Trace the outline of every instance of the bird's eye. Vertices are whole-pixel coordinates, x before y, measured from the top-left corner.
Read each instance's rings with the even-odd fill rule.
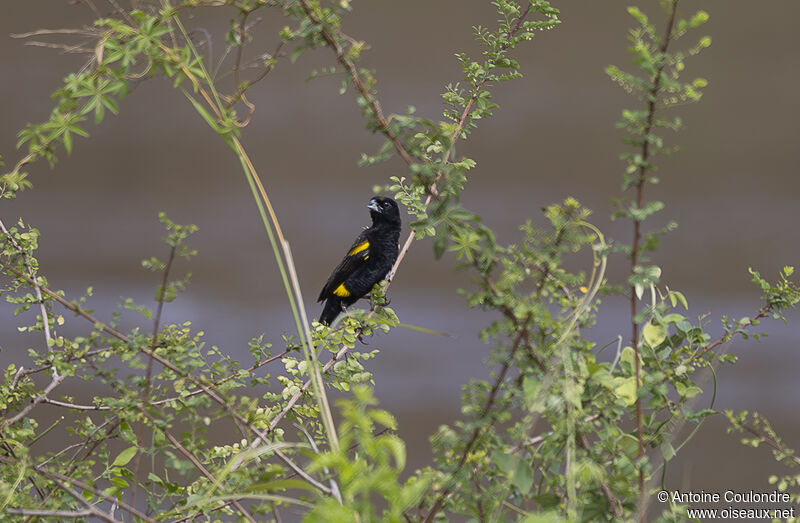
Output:
[[[388,207],[388,203],[387,201],[383,201],[382,203],[381,201],[381,206],[384,207]]]

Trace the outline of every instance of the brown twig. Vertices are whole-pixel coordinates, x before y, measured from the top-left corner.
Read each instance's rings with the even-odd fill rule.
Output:
[[[319,33],[336,55],[337,60],[348,72],[354,85],[371,109],[378,124],[380,130],[391,142],[402,159],[409,165],[416,163],[399,138],[390,128],[389,124],[376,97],[369,91],[354,62],[347,57],[345,52],[339,44],[335,36],[345,37],[339,28],[334,28],[332,34],[331,29],[323,26]],[[309,19],[316,24],[321,25],[321,21],[315,14],[307,0],[300,0],[300,4]]]
[[[96,516],[101,517],[94,511],[88,508],[80,511],[54,510],[32,509],[10,508],[6,508],[5,511],[10,514],[20,515],[34,517],[59,518],[79,518],[89,516]]]
[[[722,336],[713,342],[709,344],[693,355],[690,359],[694,360],[702,356],[707,352],[712,350],[718,346],[729,341],[735,333],[729,333]],[[772,311],[772,307],[769,304],[760,309],[760,311],[746,322],[741,321],[737,322],[738,328],[744,328],[750,325],[757,320],[765,317]]]
[[[89,358],[112,350],[114,349],[108,347],[92,350],[80,355],[74,354],[59,360],[65,363],[80,359]],[[21,377],[44,371],[50,369],[53,365],[51,362],[40,366],[27,369],[20,368],[17,374]]]
[[[164,434],[178,451],[191,461],[194,466],[208,479],[210,480],[214,487],[221,490],[222,486],[219,482],[205,467],[197,458],[194,454],[187,449],[167,430],[162,430]],[[252,523],[257,523],[253,517],[238,500],[233,500],[232,503],[241,514],[246,519]],[[140,407],[141,412],[152,422],[155,420],[147,413],[145,409]]]
[[[53,400],[46,397],[40,402],[47,404],[77,410],[89,411],[92,410],[110,410],[110,407],[106,406],[98,405],[84,405],[61,401],[57,400]]]
[[[29,404],[13,417],[4,419],[2,425],[3,428],[13,424],[23,418],[36,406],[46,401],[48,394],[63,381],[63,376],[54,376],[44,390],[32,400],[30,404]]]
[[[216,512],[232,504],[234,501],[228,501],[221,504],[214,508],[204,512],[202,511],[198,511],[194,513],[176,520],[171,521],[170,523],[184,523],[193,520],[201,515]]]
[[[87,511],[92,515],[109,523],[123,523],[119,520],[118,520],[108,513],[102,511],[90,503],[79,493],[63,482],[57,479],[52,479],[58,486],[62,490],[66,492],[80,503],[85,506]],[[28,517],[33,517],[36,515],[31,515]]]
[[[672,36],[672,30],[676,16],[678,0],[672,0],[666,28],[660,49],[661,61],[653,75],[651,88],[648,94],[648,102],[646,122],[643,134],[644,138],[642,142],[641,159],[638,171],[638,179],[636,185],[636,204],[639,209],[643,206],[644,190],[646,182],[647,163],[650,156],[650,142],[649,137],[654,125],[658,97],[662,86],[662,72],[667,64],[663,57],[667,50]],[[630,292],[630,306],[632,326],[632,344],[635,354],[634,363],[636,391],[641,387],[641,370],[639,336],[639,326],[636,320],[638,304],[635,288],[631,287]],[[642,459],[645,455],[643,409],[641,399],[637,396],[635,404],[636,416],[636,429],[638,445],[638,456]],[[631,275],[638,266],[641,237],[641,219],[633,218],[634,226],[631,256]],[[640,501],[645,501],[645,473],[644,468],[640,467],[638,477]],[[644,522],[644,511],[640,509],[639,520]]]
[[[506,373],[513,364],[514,358],[523,338],[530,320],[530,315],[522,324],[509,352],[507,359],[504,363],[490,391],[479,418],[483,418],[489,415],[496,400],[497,394],[502,384],[505,380]],[[466,462],[484,427],[485,426],[477,426],[472,433],[451,476],[454,477],[460,472]],[[452,490],[453,485],[446,485],[439,494],[436,500],[424,520],[425,523],[431,523],[441,509],[446,499]]]
[[[156,401],[150,403],[150,405],[155,406],[165,404],[173,401],[177,401],[203,393],[204,389],[195,389],[179,396],[172,397]],[[261,367],[286,355],[294,349],[287,349],[282,352],[257,363],[246,369],[243,371],[249,374]],[[218,380],[208,385],[209,388],[215,388],[235,378],[240,376],[239,371]]]
[[[796,465],[800,465],[800,457],[793,455],[793,451],[788,449],[769,435],[759,430],[755,427],[750,425],[741,425],[741,428],[758,438],[776,451],[784,455],[785,459],[789,459]]]
[[[157,308],[153,323],[153,328],[151,337],[150,350],[152,355],[155,351],[167,289],[169,274],[175,258],[177,248],[174,244],[170,250],[168,260],[163,270],[162,281],[158,293],[158,297]],[[149,404],[149,394],[150,396],[154,357],[150,355],[148,359],[146,370],[144,387],[141,396],[141,404],[144,411]],[[133,465],[133,477],[134,481],[130,494],[131,505],[135,505],[138,481],[138,475],[140,466],[142,451],[138,450]],[[143,418],[139,423],[137,434],[137,440],[139,449],[143,446],[144,431],[145,423]]]
[[[40,475],[57,483],[59,487],[76,497],[79,501],[88,505],[88,502],[79,494],[65,485],[67,483],[83,490],[90,492],[96,496],[118,506],[127,511],[134,516],[139,518],[148,523],[154,523],[154,520],[149,517],[135,508],[120,500],[97,489],[82,481],[60,473],[52,471],[40,465],[35,465],[30,468]],[[15,464],[15,460],[4,456],[0,455],[0,462],[8,464]],[[87,508],[94,507],[90,504]]]
[[[44,467],[48,462],[62,454],[74,448],[79,447],[64,467],[66,470],[66,476],[70,476],[77,467],[74,463],[81,451],[87,447],[92,442],[92,438],[96,432],[100,430],[111,422],[107,421],[96,428],[86,439],[83,443],[71,445],[53,455],[38,465],[38,467]],[[99,440],[95,441],[93,445],[88,449],[84,456],[84,460],[88,456],[92,454],[99,444],[111,434],[118,424],[117,421],[111,428],[105,437]],[[41,495],[42,503],[48,499],[56,489],[49,490],[46,494]],[[29,523],[34,516],[29,516],[25,523]]]

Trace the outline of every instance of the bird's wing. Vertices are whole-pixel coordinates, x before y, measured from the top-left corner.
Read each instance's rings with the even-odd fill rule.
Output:
[[[323,301],[333,294],[342,297],[347,297],[351,294],[343,285],[346,279],[366,261],[368,260],[370,251],[370,244],[365,229],[357,238],[350,248],[342,261],[334,270],[319,295],[318,301]]]

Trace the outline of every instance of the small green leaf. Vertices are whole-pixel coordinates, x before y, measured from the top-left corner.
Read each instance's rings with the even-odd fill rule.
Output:
[[[636,361],[635,363],[636,354],[633,348],[627,345],[622,351],[621,356],[621,362],[627,362],[632,372],[635,368]]]
[[[669,461],[676,455],[676,451],[670,442],[666,441],[662,443],[660,448],[665,461]]]
[[[199,114],[203,117],[210,127],[216,131],[216,132],[221,133],[221,130],[217,122],[197,100],[187,93],[184,93],[193,105]]]
[[[649,323],[643,327],[643,334],[645,341],[649,346],[654,348],[660,345],[667,337],[667,329],[661,325],[656,325]]]
[[[131,446],[120,453],[115,459],[111,466],[115,466],[122,467],[129,463],[137,453],[139,447]]]
[[[635,377],[631,377],[625,378],[618,377],[614,378],[615,385],[614,392],[617,397],[622,400],[626,407],[634,404],[637,398],[636,391],[636,384]]]

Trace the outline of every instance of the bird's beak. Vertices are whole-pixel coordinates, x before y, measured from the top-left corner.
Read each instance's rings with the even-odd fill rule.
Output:
[[[377,201],[375,199],[371,199],[368,204],[367,207],[372,210],[380,213]]]

